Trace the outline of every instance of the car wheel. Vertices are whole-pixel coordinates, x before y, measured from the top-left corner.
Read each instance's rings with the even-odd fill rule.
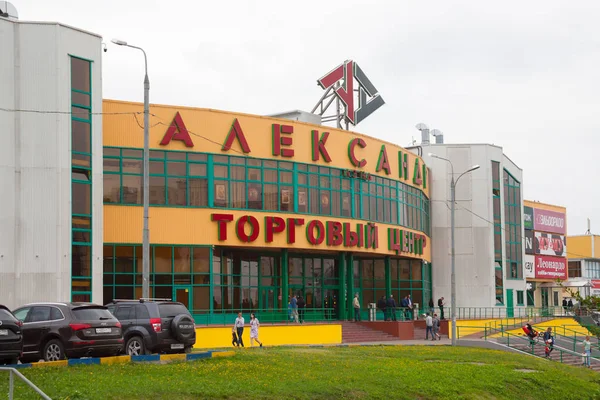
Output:
[[[142,355],[146,354],[145,349],[144,343],[142,338],[138,336],[134,336],[127,341],[126,348],[126,353],[127,355],[132,356]]]
[[[45,361],[57,361],[61,360],[65,358],[64,348],[63,343],[56,339],[51,340],[45,345],[43,353],[43,357]]]

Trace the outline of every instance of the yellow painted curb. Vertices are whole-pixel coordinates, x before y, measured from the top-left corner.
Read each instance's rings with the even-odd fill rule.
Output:
[[[61,361],[46,362],[42,362],[32,363],[32,367],[36,368],[49,367],[64,367],[68,366],[68,361],[66,360],[59,360]]]
[[[186,359],[186,354],[161,354],[160,356],[160,360],[163,361],[185,361]]]
[[[212,355],[213,358],[220,357],[228,357],[236,355],[234,351],[225,351],[223,352],[213,352]]]
[[[100,358],[100,363],[105,365],[109,365],[126,363],[131,361],[131,357],[129,356],[113,356],[115,357]]]

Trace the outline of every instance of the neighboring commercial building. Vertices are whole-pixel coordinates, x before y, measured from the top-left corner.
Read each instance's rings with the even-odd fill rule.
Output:
[[[586,297],[590,295],[600,296],[600,236],[589,234],[584,235],[568,236],[569,248],[567,252],[568,262],[568,281],[566,286],[577,289],[582,297]]]
[[[103,222],[102,191],[102,117],[93,113],[100,112],[102,103],[101,56],[101,36],[57,23],[19,21],[13,18],[0,18],[0,131],[4,135],[0,150],[0,254],[0,302],[12,308],[31,301],[102,300],[102,242]]]
[[[569,296],[556,280],[566,281],[568,279],[567,272],[567,216],[565,207],[525,200],[524,205],[524,212],[523,217],[525,229],[524,243],[525,251],[525,275],[527,282],[527,306],[544,307],[561,306],[563,297]]]
[[[522,243],[523,231],[522,170],[505,155],[501,147],[487,144],[429,144],[428,138],[419,147],[425,161],[431,167],[432,231],[433,294],[436,299],[443,296],[449,305],[451,294],[451,241],[450,197],[451,167],[448,162],[432,157],[429,152],[452,161],[455,178],[476,164],[480,168],[462,176],[456,186],[455,236],[456,262],[456,291],[458,307],[507,307],[507,315],[511,315],[516,307],[525,306],[525,292],[526,288],[523,264],[524,254]]]
[[[427,304],[431,295],[429,170],[420,158],[398,146],[353,132],[284,119],[185,107],[152,105],[150,139],[150,194],[151,296],[173,298],[187,304],[198,322],[223,320],[228,322],[238,310],[261,310],[261,319],[268,320],[279,310],[287,310],[289,295],[305,296],[307,310],[334,307],[332,319],[352,318],[352,297],[358,292],[363,310],[383,295],[390,293],[398,300],[410,293],[414,303]],[[142,112],[142,104],[114,101],[104,101],[104,250],[103,299],[141,297],[142,215],[142,165],[143,131],[133,114]]]

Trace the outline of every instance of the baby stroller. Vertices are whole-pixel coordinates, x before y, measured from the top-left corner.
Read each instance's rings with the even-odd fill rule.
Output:
[[[531,344],[535,343],[535,342],[539,341],[540,337],[540,336],[539,332],[534,329],[530,324],[526,324],[526,325],[522,327],[522,329],[529,339]]]

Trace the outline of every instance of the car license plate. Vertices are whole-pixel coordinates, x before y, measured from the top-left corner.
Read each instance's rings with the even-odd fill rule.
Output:
[[[182,344],[171,344],[171,349],[183,349],[184,347],[184,345]]]
[[[0,336],[8,336],[8,330],[4,329],[0,329]]]
[[[100,334],[105,333],[111,333],[111,328],[96,328],[96,333]]]

